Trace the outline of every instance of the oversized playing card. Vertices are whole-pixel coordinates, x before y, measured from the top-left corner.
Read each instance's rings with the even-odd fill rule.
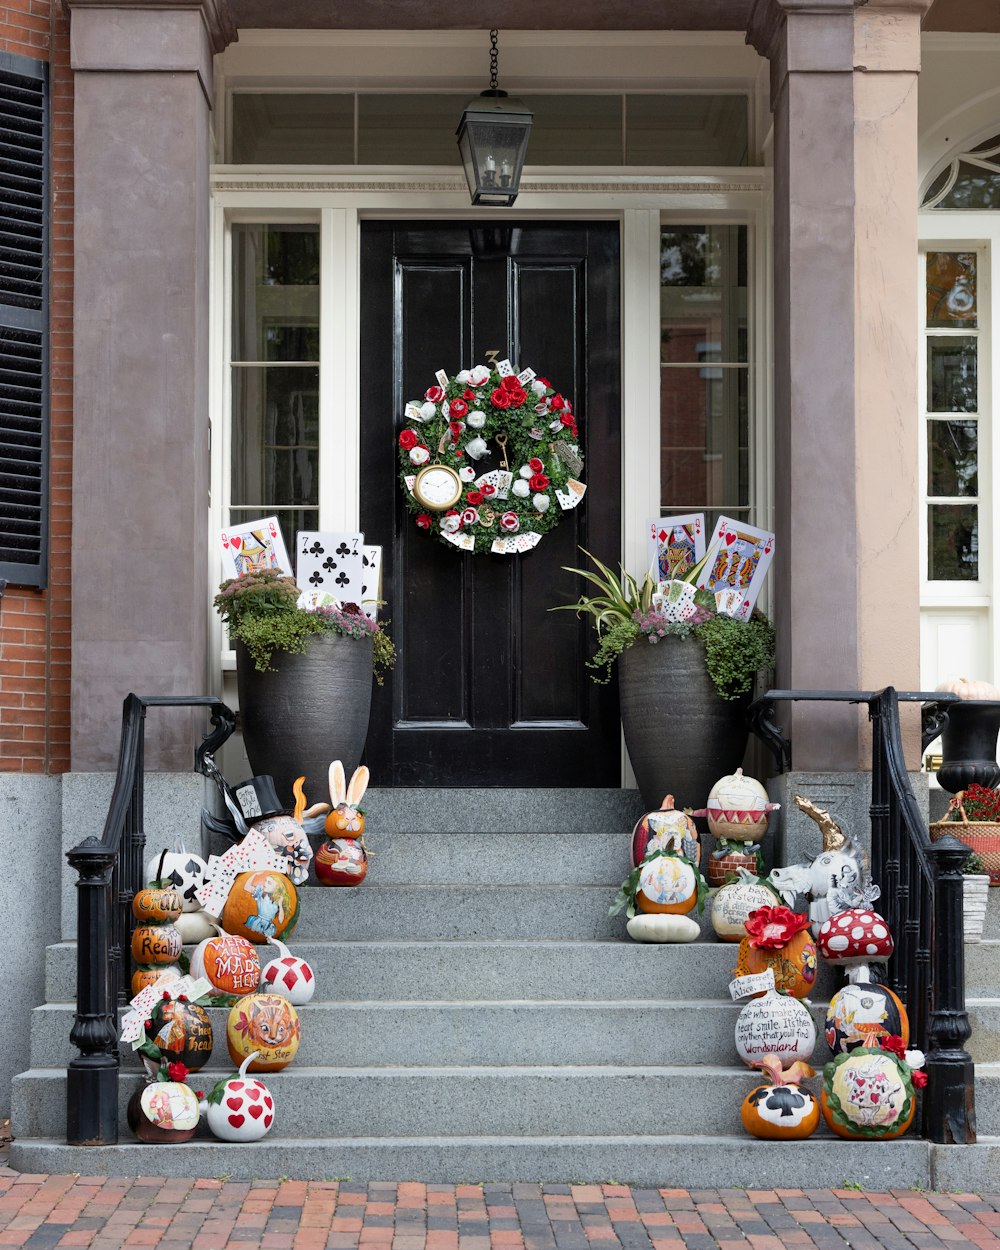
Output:
[[[647,547],[649,563],[653,570],[654,581],[668,581],[680,577],[697,563],[705,553],[705,525],[703,513],[664,517],[649,521],[647,525]]]
[[[311,531],[299,531],[296,537],[297,565],[297,583],[302,591],[318,590],[333,594],[342,603],[361,604],[364,584],[363,553],[364,534],[358,532],[342,533]]]
[[[363,571],[363,581],[360,605],[364,614],[372,620],[377,620],[379,603],[382,597],[381,590],[381,574],[382,552],[381,546],[364,546],[362,563]]]
[[[557,499],[562,510],[569,510],[578,506],[587,490],[587,485],[573,478],[568,478],[566,482],[566,491],[556,489]]]
[[[219,532],[224,576],[228,578],[266,570],[280,572],[288,576],[293,576],[292,566],[286,550],[277,517],[271,516],[227,528]]]
[[[774,534],[724,516],[719,520],[708,548],[706,564],[698,581],[699,586],[716,594],[720,592],[739,591],[741,598],[735,608],[728,605],[736,601],[727,595],[727,614],[742,620],[749,619],[773,555],[775,538]]]

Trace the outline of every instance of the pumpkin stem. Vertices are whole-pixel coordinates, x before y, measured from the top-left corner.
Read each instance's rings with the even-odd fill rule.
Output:
[[[155,884],[158,888],[162,888],[162,872],[168,849],[164,848],[161,853],[157,869],[156,880]]]

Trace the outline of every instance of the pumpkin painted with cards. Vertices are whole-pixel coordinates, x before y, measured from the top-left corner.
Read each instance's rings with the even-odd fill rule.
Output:
[[[213,1045],[213,1030],[207,1011],[198,1004],[180,998],[162,1000],[154,1005],[145,1026],[146,1036],[159,1048],[166,1060],[183,1063],[192,1073],[204,1067],[211,1057]]]
[[[449,375],[442,369],[424,395],[406,403],[397,440],[400,487],[418,529],[457,550],[470,553],[521,554],[533,549],[566,512],[579,505],[587,488],[580,479],[583,467],[577,424],[571,401],[531,369],[518,370],[506,359],[492,368],[484,364]]]
[[[280,938],[290,936],[298,917],[298,895],[295,887],[286,875],[272,870],[240,873],[230,890],[222,915],[222,926],[227,932],[244,937],[255,943],[263,944],[273,937]]]

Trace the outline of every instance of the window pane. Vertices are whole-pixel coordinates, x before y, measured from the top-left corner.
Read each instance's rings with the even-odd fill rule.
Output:
[[[976,337],[929,337],[927,343],[928,390],[928,410],[934,412],[976,412],[978,407],[977,346]]]
[[[354,94],[305,94],[237,93],[232,96],[233,124],[232,163],[293,164],[352,164],[354,160]]]
[[[233,229],[233,358],[248,361],[317,361],[319,353],[319,229],[313,226],[236,225]]]
[[[974,505],[948,505],[934,504],[929,507],[928,578],[933,581],[965,581],[978,580],[978,507]]]
[[[318,506],[318,367],[233,367],[231,502],[236,507],[259,508],[265,515],[278,507]]]
[[[928,422],[928,495],[933,496],[974,496],[978,494],[978,424],[974,421],[943,421],[935,419]]]
[[[746,226],[681,226],[665,228],[661,233],[661,362],[673,364],[706,361],[741,362],[747,361],[747,292],[746,259],[747,235]]]
[[[742,368],[662,368],[661,379],[661,506],[666,513],[708,509],[739,515],[749,504],[748,446],[749,442],[748,403],[748,371]]]
[[[661,165],[738,166],[748,164],[748,110],[746,97],[742,95],[630,95],[626,97],[627,164],[636,165]]]
[[[437,95],[413,94],[362,95],[358,97],[358,159],[360,164],[455,165],[461,163],[455,133],[469,97],[455,94]]]
[[[517,93],[534,115],[526,159],[527,165],[573,165],[588,166],[621,165],[623,160],[622,99],[620,95],[525,95]]]
[[[960,162],[958,178],[950,191],[936,207],[950,209],[983,209],[990,210],[1000,208],[1000,174],[965,162]],[[996,138],[989,142],[995,147]]]
[[[926,311],[928,327],[936,328],[955,326],[973,328],[977,327],[976,253],[928,252],[926,259]]]

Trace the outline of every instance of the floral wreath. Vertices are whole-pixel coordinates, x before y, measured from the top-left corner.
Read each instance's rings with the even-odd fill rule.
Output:
[[[477,553],[517,554],[531,550],[560,520],[563,512],[577,507],[587,488],[579,479],[583,466],[576,419],[570,401],[529,368],[518,373],[506,359],[491,367],[482,364],[449,377],[443,370],[436,374],[438,384],[427,389],[422,401],[410,401],[404,410],[407,423],[398,436],[400,479],[407,505],[419,529],[460,550]],[[460,487],[459,497],[449,508],[434,510],[414,496],[414,486],[422,468],[440,465],[455,473]]]

